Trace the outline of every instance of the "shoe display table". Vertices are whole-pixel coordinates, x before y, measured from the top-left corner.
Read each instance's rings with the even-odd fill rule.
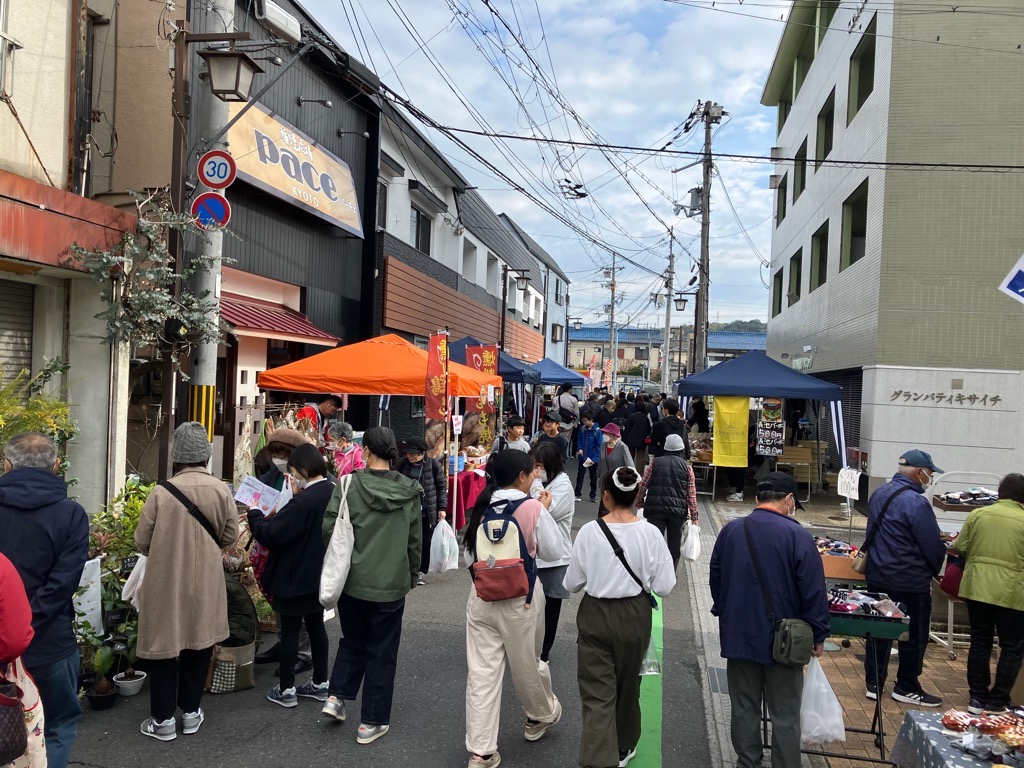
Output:
[[[891,752],[891,764],[905,768],[984,768],[992,765],[991,761],[977,758],[954,747],[950,738],[946,736],[941,722],[942,712],[908,711]]]

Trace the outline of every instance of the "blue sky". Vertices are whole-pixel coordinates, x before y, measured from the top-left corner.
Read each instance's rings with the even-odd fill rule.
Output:
[[[660,0],[489,0],[303,0],[303,5],[347,49],[376,71],[385,82],[444,125],[480,129],[480,120],[497,132],[589,141],[595,133],[610,144],[700,150],[703,138],[702,126],[676,138],[677,131],[698,100],[712,99],[730,113],[713,138],[716,152],[767,155],[774,139],[775,112],[760,106],[759,97],[783,26],[778,21],[787,3],[754,12],[775,18],[749,18],[712,9],[710,0],[681,5]],[[674,202],[689,203],[688,189],[700,183],[700,167],[671,173],[693,159],[580,150],[515,141],[498,146],[484,137],[464,136],[467,143],[597,239],[660,274],[667,268],[667,224],[695,258],[699,253],[699,219],[674,214]],[[768,186],[771,164],[719,160],[712,187],[710,320],[767,319],[767,272],[741,233],[723,193],[724,184],[758,252],[770,257],[772,197]],[[508,213],[553,255],[572,280],[571,310],[589,324],[607,319],[598,314],[609,300],[599,269],[610,264],[609,252],[591,244],[500,179],[441,134],[425,129],[431,139],[463,172],[496,211]],[[624,297],[616,321],[635,316],[637,322],[663,324],[664,314],[648,302],[650,291],[663,282],[633,265],[623,264],[618,283]],[[677,287],[691,279],[691,260],[677,245]],[[588,196],[567,200],[558,183],[567,178]],[[684,318],[692,323],[692,301]]]

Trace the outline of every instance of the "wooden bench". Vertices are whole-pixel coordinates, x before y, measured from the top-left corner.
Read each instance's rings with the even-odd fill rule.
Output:
[[[794,478],[798,478],[797,467],[807,467],[807,498],[800,500],[802,502],[810,501],[811,488],[814,481],[814,459],[812,449],[808,447],[785,445],[783,454],[775,458],[777,468],[783,466],[792,467]]]

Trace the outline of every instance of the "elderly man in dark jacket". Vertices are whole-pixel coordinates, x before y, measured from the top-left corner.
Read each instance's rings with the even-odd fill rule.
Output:
[[[772,723],[772,768],[798,768],[800,764],[800,711],[804,669],[777,664],[773,657],[773,628],[756,570],[760,570],[777,621],[797,617],[812,626],[815,656],[820,656],[829,631],[829,609],[821,560],[812,537],[791,517],[799,506],[795,479],[784,472],[771,472],[758,486],[756,508],[745,518],[728,522],[717,538],[710,564],[711,613],[719,617],[722,656],[727,659],[727,673],[731,710],[731,730],[738,768],[753,768],[762,764],[761,718],[762,702],[766,701]],[[756,548],[759,569],[755,569],[752,547]]]
[[[904,604],[910,617],[909,641],[898,643],[899,663],[896,682],[890,696],[900,702],[926,707],[938,707],[942,701],[940,697],[924,692],[919,681],[929,637],[932,579],[939,573],[946,551],[935,515],[923,492],[934,473],[941,473],[928,453],[914,448],[900,457],[897,472],[890,481],[877,489],[869,499],[866,539],[873,537],[869,547],[866,576],[869,591],[887,593],[891,599]],[[879,688],[885,684],[892,641],[868,640],[865,661],[866,697],[876,699],[879,693],[875,685],[876,671]]]
[[[448,502],[448,487],[446,477],[439,461],[426,455],[427,443],[421,438],[413,438],[405,441],[404,456],[395,463],[393,469],[420,483],[423,489],[422,504],[422,548],[420,573],[416,583],[419,587],[426,584],[425,575],[429,569],[431,533],[438,520],[445,518]]]
[[[66,767],[82,711],[76,694],[80,658],[73,627],[75,615],[72,599],[79,585],[88,553],[89,522],[84,508],[68,498],[64,480],[56,474],[59,463],[55,445],[49,437],[38,433],[25,433],[10,439],[4,449],[4,475],[0,477],[0,551],[10,559],[20,574],[32,608],[34,639],[23,656],[26,668],[35,680],[45,712],[45,737],[48,766]]]
[[[670,434],[677,434],[681,436],[684,442],[684,457],[689,461],[691,454],[686,422],[678,416],[680,406],[678,400],[670,397],[661,402],[661,418],[652,426],[650,450],[651,455],[656,458],[663,455],[665,451],[664,447],[666,437]]]

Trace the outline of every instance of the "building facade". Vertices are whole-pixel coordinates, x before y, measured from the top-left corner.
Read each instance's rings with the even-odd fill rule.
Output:
[[[653,379],[652,372],[660,377],[663,330],[659,328],[616,326],[616,354],[618,361],[616,369],[620,375],[638,367],[642,369],[640,375],[647,379]],[[603,371],[606,362],[612,359],[611,335],[608,324],[587,324],[578,329],[569,325],[569,367],[585,373],[592,368],[598,372]]]
[[[708,366],[713,366],[752,350],[758,350],[764,352],[766,348],[766,334],[757,332],[715,331],[709,331],[707,340]]]
[[[930,449],[944,469],[1006,471],[1019,468],[1024,438],[1021,380],[1024,309],[996,289],[1024,249],[1024,188],[1017,175],[922,167],[925,163],[991,165],[1019,163],[1019,126],[1024,117],[1024,93],[1016,85],[1020,73],[1009,58],[1024,34],[1024,23],[1013,0],[996,0],[992,15],[921,14],[905,3],[871,4],[810,0],[793,5],[761,99],[778,110],[777,163],[772,185],[776,191],[768,354],[843,387],[848,445],[861,451],[873,486],[893,473],[898,456],[910,445]]]

